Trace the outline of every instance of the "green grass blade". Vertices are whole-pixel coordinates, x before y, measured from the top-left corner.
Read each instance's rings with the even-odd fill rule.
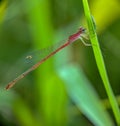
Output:
[[[90,35],[90,39],[92,44],[94,54],[98,69],[103,82],[108,96],[113,112],[117,123],[118,123],[119,126],[120,124],[120,113],[118,105],[113,92],[111,87],[109,81],[106,70],[102,55],[98,41],[96,33],[93,22],[91,16],[87,0],[83,0],[83,3],[85,14],[87,21],[89,31]]]
[[[20,98],[16,99],[16,101],[14,103],[14,109],[15,115],[19,120],[21,125],[24,126],[34,126],[32,125],[38,126],[42,126],[41,121],[41,120],[38,121],[34,114],[35,113],[32,113],[31,109],[22,101],[24,100],[22,100]]]
[[[72,64],[74,65],[67,65],[63,68],[60,69],[59,72],[58,72],[62,79],[64,80],[66,88],[67,88],[68,92],[69,95],[76,104],[80,110],[81,110],[84,115],[88,117],[91,121],[91,122],[97,126],[113,126],[113,123],[109,116],[102,105],[95,91],[91,86],[89,82],[84,75],[82,71],[76,64]]]
[[[40,68],[38,69],[37,70],[37,77],[35,78],[36,84],[35,90],[36,94],[37,107],[40,115],[42,115],[45,125],[49,126],[53,125],[58,126],[61,124],[62,126],[65,122],[66,124],[65,113],[64,107],[65,105],[66,97],[64,89],[62,86],[56,91],[57,87],[56,86],[61,85],[60,80],[55,74],[54,72],[53,63],[54,62],[52,58],[48,60],[47,59],[46,63],[42,64]],[[48,0],[37,0],[33,1],[25,0],[26,10],[29,10],[28,17],[30,23],[33,29],[31,31],[33,39],[33,45],[37,48],[47,47],[47,46],[52,44],[53,41],[54,31],[51,18],[52,18],[50,7],[50,1]],[[57,82],[57,85],[56,84],[55,82]]]
[[[2,23],[4,19],[6,11],[6,9],[8,1],[6,0],[5,0],[1,2],[0,5],[0,23]]]

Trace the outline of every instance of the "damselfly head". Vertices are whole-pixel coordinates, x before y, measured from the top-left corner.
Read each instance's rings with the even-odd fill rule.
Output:
[[[87,33],[85,28],[81,27],[79,29],[80,34],[81,32],[81,37],[86,38],[84,39],[89,40],[89,37]]]
[[[85,33],[86,31],[86,29],[82,27],[80,27],[79,30],[81,33]]]

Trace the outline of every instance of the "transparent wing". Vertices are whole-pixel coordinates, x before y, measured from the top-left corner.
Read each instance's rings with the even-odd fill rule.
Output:
[[[47,48],[45,48],[35,51],[30,52],[32,51],[30,51],[25,54],[20,58],[19,59],[12,67],[8,66],[6,66],[6,68],[5,72],[2,72],[3,75],[4,73],[4,78],[5,79],[1,80],[4,84],[5,85],[9,84],[8,83],[16,78],[30,68],[35,64],[40,61],[51,53],[58,48],[64,43],[67,41],[62,41],[58,43],[57,43],[54,45]]]

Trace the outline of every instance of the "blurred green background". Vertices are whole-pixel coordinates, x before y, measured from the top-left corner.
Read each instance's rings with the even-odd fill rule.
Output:
[[[83,9],[82,0],[36,0],[32,1],[28,0],[1,0],[0,3],[0,125],[3,126],[91,126],[95,125],[100,126],[112,126],[116,125],[115,120],[108,101],[106,93],[97,68],[91,47],[87,47],[82,44],[80,40],[62,50],[57,54],[44,63],[36,70],[31,73],[16,84],[13,88],[8,91],[3,90],[8,82],[15,78],[18,75],[35,63],[34,61],[26,64],[24,56],[29,52],[33,52],[51,45],[66,39],[70,35],[76,32],[79,27],[82,26],[87,28]],[[120,72],[119,68],[120,58],[120,7],[120,0],[88,0],[91,12],[96,22],[96,27],[100,44],[100,45],[105,62],[111,86],[119,103],[119,95],[120,91],[119,87],[120,81]],[[37,54],[37,58],[39,59],[40,54]]]

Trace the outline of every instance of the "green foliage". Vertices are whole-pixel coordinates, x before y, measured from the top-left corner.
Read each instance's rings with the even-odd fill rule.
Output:
[[[107,113],[104,109],[104,108],[99,100],[99,99],[95,91],[91,86],[89,82],[82,71],[76,64],[71,64],[73,65],[68,65],[63,68],[59,70],[60,75],[65,82],[68,93],[73,101],[74,101],[77,106],[84,115],[88,117],[89,121],[90,119],[94,125],[101,126],[107,126],[105,125],[113,126],[113,124]]]
[[[83,3],[86,17],[88,25],[89,32],[90,34],[90,38],[92,45],[94,54],[96,61],[99,71],[101,77],[105,87],[107,93],[110,101],[110,103],[112,107],[116,120],[119,126],[120,124],[120,111],[116,100],[111,87],[109,82],[105,66],[102,55],[98,41],[94,25],[93,21],[91,17],[90,11],[88,5],[87,0],[83,0]]]
[[[119,9],[119,4],[118,0],[98,0],[100,1],[92,0],[89,3],[91,11],[96,23],[96,30],[98,30],[98,36],[100,39],[101,44],[96,43],[96,35],[92,20],[90,22],[91,14],[87,20],[90,21],[88,28],[90,33],[90,39],[92,43],[95,56],[92,53],[92,48],[83,46],[80,40],[60,52],[40,66],[39,68],[24,78],[19,82],[10,90],[6,92],[3,88],[0,89],[0,125],[11,126],[21,125],[22,126],[33,126],[31,125],[40,126],[76,126],[109,125],[115,125],[113,114],[111,111],[111,102],[112,104],[112,109],[116,101],[111,99],[109,104],[103,85],[102,85],[102,81],[106,83],[108,80],[106,75],[99,45],[102,47],[102,51],[109,76],[112,87],[116,95],[120,93],[119,88],[119,78],[120,72],[119,68],[120,56],[119,58],[120,42],[119,29],[120,25],[119,16],[120,18]],[[34,1],[26,0],[10,0],[12,1],[2,0],[0,7],[0,81],[1,87],[6,86],[7,83],[16,77],[19,72],[24,72],[28,67],[24,60],[26,59],[21,60],[24,55],[29,52],[34,52],[34,50],[40,49],[48,46],[54,44],[54,41],[58,42],[67,38],[72,34],[76,32],[81,25],[85,26],[84,11],[82,1],[78,0],[75,1],[71,0],[32,0]],[[94,57],[97,59],[97,65],[95,64]],[[114,107],[114,113],[116,113],[117,107]],[[100,72],[102,76],[102,80],[99,75]],[[99,72],[98,72],[97,67],[99,68]]]

